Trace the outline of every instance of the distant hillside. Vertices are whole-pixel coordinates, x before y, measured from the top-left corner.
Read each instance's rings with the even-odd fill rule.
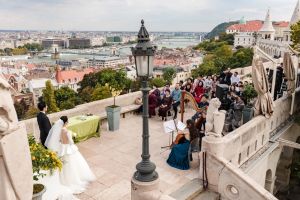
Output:
[[[210,32],[206,35],[206,38],[210,39],[216,37],[214,36],[218,36],[221,32],[225,32],[227,28],[228,27],[234,24],[238,23],[238,21],[233,21],[231,22],[225,22],[218,25]]]

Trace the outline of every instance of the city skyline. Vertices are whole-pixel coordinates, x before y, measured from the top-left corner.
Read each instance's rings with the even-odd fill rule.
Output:
[[[227,1],[215,0],[188,0],[190,1],[178,0],[174,1],[168,0],[162,1],[154,0],[150,1],[128,0],[92,0],[88,1],[80,0],[76,0],[72,1],[68,0],[44,0],[43,2],[36,0],[15,0],[11,1],[5,0],[0,0],[0,30],[61,30],[84,31],[137,31],[139,26],[140,19],[144,19],[149,31],[155,32],[159,31],[208,32],[215,26],[222,22],[239,20],[243,15],[247,21],[256,19],[263,20],[269,7],[271,11],[271,19],[275,21],[290,20],[296,1],[297,0],[270,0],[262,1],[258,0],[250,1],[242,0],[237,2],[232,0]]]

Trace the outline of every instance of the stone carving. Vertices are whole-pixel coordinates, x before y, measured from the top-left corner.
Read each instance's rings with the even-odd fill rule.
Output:
[[[14,108],[13,102],[11,96],[10,89],[11,87],[10,86],[2,76],[0,73],[0,137],[1,139],[1,135],[5,135],[7,134],[9,130],[16,129],[16,125],[18,121],[16,112]]]
[[[221,137],[222,137],[222,132],[225,120],[225,113],[222,111],[220,111],[218,110],[221,105],[221,103],[218,98],[214,98],[210,100],[210,103],[207,111],[205,128],[206,130],[206,135],[210,136]]]
[[[19,200],[28,200],[32,199],[32,171],[31,158],[27,138],[26,129],[24,124],[19,124],[16,113],[11,96],[10,90],[10,86],[0,74],[0,199]],[[20,170],[20,166],[22,166],[22,170]]]

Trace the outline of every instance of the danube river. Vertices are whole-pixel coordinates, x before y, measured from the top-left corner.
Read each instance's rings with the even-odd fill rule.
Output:
[[[135,46],[135,44],[131,44],[133,45],[119,45],[115,47],[107,46],[109,47],[104,47],[89,49],[80,49],[82,50],[76,49],[73,50],[69,49],[62,49],[60,55],[60,60],[64,60],[68,61],[86,59],[99,59],[111,56],[112,54],[112,49],[116,49],[116,55],[121,55],[119,56],[123,57],[131,55],[131,47]],[[163,40],[155,41],[154,44],[160,49],[164,47],[169,48],[185,48],[189,46],[193,46],[198,45],[199,41],[187,39],[186,40],[182,39],[161,39]],[[49,53],[43,53],[36,56],[35,56],[31,59],[29,59],[30,62],[35,63],[44,63],[55,64],[55,60],[51,59],[51,54]]]

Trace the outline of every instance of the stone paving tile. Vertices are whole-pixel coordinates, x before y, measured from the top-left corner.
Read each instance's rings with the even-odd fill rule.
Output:
[[[84,192],[85,193],[83,193],[76,195],[75,195],[78,199],[83,200],[88,200],[92,197],[88,195]]]
[[[92,197],[96,200],[118,200],[120,199],[131,192],[131,185],[130,180],[127,181],[123,180],[116,184],[115,184],[109,188],[103,191],[97,195]]]
[[[106,126],[102,126],[100,138],[92,138],[78,144],[79,149],[86,159],[97,178],[97,180],[88,187],[86,191],[78,196],[79,199],[86,200],[95,200],[99,199],[104,200],[126,200],[131,198],[130,191],[131,191],[130,184],[132,176],[135,171],[135,165],[141,161],[142,145],[142,116],[130,115],[120,119],[120,129],[115,132],[111,132],[107,131]],[[194,155],[195,159],[191,164],[192,168],[189,170],[179,170],[171,167],[166,163],[170,150],[165,151],[161,149],[161,146],[165,146],[169,144],[169,135],[163,132],[163,123],[160,118],[153,118],[149,120],[150,140],[150,148],[151,160],[156,164],[160,179],[160,189],[164,194],[168,194],[183,185],[194,177],[198,177],[198,167],[197,162],[199,162]],[[187,116],[190,116],[194,113],[187,110]]]
[[[99,181],[94,181],[96,182],[91,183],[84,193],[90,197],[92,197],[100,193],[109,187],[105,185],[98,182]]]

